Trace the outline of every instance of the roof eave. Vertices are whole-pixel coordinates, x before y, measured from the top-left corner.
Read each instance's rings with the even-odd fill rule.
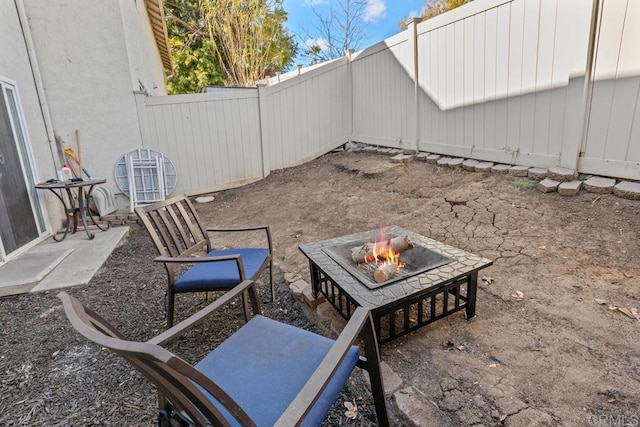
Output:
[[[164,68],[170,73],[172,73],[173,69],[170,53],[169,41],[164,12],[163,4],[162,0],[145,0],[145,3],[155,40]]]

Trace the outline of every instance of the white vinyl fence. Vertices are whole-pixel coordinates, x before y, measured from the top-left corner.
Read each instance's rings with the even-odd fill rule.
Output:
[[[349,140],[505,163],[547,167],[560,165],[588,173],[640,180],[640,0],[477,0],[420,24],[411,23],[408,29],[367,49],[321,65],[295,71],[269,79],[270,86],[196,95],[139,98],[139,115],[145,146],[166,153],[176,164],[179,191],[194,194],[228,188],[266,177],[270,171],[300,164],[328,152]]]

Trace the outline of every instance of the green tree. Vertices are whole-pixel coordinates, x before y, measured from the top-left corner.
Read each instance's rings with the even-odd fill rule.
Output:
[[[282,0],[200,0],[200,6],[203,12],[204,24],[214,53],[223,75],[224,83],[229,86],[252,86],[264,78],[284,70],[293,60],[296,54],[296,47],[292,37],[284,26],[288,16],[282,7]]]
[[[421,16],[422,20],[425,20],[441,14],[470,2],[471,0],[428,0],[424,3]]]
[[[265,77],[284,70],[292,61],[296,51],[293,39],[287,32],[284,26],[287,16],[282,7],[282,0],[166,0],[165,10],[174,71],[167,81],[168,93],[173,94],[199,92],[204,86],[213,85],[240,86],[252,86]]]
[[[199,93],[204,86],[220,85],[224,83],[219,65],[214,55],[210,39],[205,27],[201,9],[198,0],[170,0],[165,3],[165,12],[174,73],[167,80],[167,90],[169,94]]]

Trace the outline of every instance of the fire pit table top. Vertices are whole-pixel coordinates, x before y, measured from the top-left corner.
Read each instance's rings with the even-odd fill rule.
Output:
[[[406,299],[417,293],[469,275],[474,272],[492,265],[492,261],[415,233],[395,225],[389,225],[384,232],[388,235],[408,235],[416,246],[420,246],[448,258],[450,262],[387,284],[374,288],[365,285],[362,280],[348,271],[330,255],[331,249],[357,243],[369,239],[374,239],[381,234],[379,229],[334,238],[300,245],[299,249],[314,265],[323,271],[339,284],[343,291],[352,297],[358,305],[370,309],[374,309],[392,302]]]

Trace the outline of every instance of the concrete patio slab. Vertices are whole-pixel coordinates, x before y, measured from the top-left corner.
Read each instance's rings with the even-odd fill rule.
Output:
[[[59,249],[53,250],[31,252],[11,262],[0,268],[0,282],[4,286],[9,286],[35,284],[41,280],[69,255],[73,252],[73,249]]]
[[[87,284],[119,243],[129,233],[129,227],[114,227],[105,232],[95,231],[95,239],[89,240],[84,232],[68,235],[66,239],[61,242],[56,242],[51,238],[46,240],[15,260],[10,261],[0,269],[0,297],[5,296],[31,292],[38,292]]]

